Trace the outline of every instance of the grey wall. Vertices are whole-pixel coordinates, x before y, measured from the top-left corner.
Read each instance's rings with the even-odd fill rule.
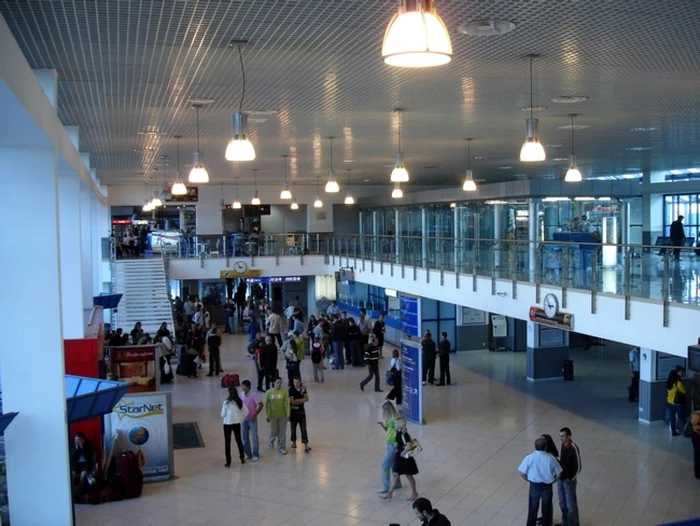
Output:
[[[299,204],[299,210],[293,210],[287,205],[271,205],[270,210],[270,215],[265,216],[261,216],[261,227],[263,232],[268,233],[305,232],[307,226],[306,221],[307,217],[306,210],[306,205]]]
[[[344,235],[359,235],[359,211],[357,206],[353,206],[338,204],[333,204],[333,225],[335,234]]]

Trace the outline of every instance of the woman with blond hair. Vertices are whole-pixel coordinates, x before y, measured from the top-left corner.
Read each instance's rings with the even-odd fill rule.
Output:
[[[380,498],[387,500],[391,500],[394,490],[397,486],[401,475],[405,475],[408,479],[411,490],[411,494],[407,500],[410,502],[415,501],[418,497],[415,480],[414,476],[419,473],[416,462],[413,456],[404,457],[404,453],[411,449],[411,438],[406,429],[406,420],[399,418],[394,421],[396,438],[392,469],[394,476],[391,486],[388,491],[380,494]]]
[[[392,402],[388,401],[382,405],[382,421],[377,423],[385,430],[386,440],[386,446],[385,455],[381,465],[381,470],[382,488],[379,493],[387,493],[390,488],[390,479],[395,450],[396,438],[395,421],[401,417]]]

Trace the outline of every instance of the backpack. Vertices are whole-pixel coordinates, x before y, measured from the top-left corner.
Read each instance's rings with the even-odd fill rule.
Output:
[[[315,346],[312,347],[311,358],[312,363],[317,364],[322,362],[322,354],[320,345],[319,347]]]

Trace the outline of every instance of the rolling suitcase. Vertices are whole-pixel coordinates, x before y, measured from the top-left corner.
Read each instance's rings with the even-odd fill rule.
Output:
[[[143,475],[139,466],[136,455],[131,451],[127,451],[118,454],[117,461],[119,470],[123,496],[127,499],[140,497],[143,486]]]

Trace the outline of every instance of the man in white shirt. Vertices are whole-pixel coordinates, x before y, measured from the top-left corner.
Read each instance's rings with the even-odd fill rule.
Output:
[[[268,307],[267,312],[267,316],[265,322],[265,326],[268,333],[270,335],[276,340],[279,347],[283,346],[282,345],[281,328],[281,317],[277,314],[273,312],[272,308]]]
[[[640,370],[640,351],[638,347],[633,347],[629,353],[629,357],[631,377],[631,384],[628,389],[629,395],[628,402],[638,402]]]
[[[341,311],[337,304],[335,300],[333,300],[330,305],[327,309],[327,314],[335,316],[335,315],[339,316]]]
[[[522,478],[530,483],[527,526],[536,526],[538,509],[541,499],[542,503],[542,526],[551,526],[553,485],[562,470],[556,459],[550,454],[546,452],[546,442],[544,438],[538,438],[535,442],[535,451],[524,458],[518,469]]]

